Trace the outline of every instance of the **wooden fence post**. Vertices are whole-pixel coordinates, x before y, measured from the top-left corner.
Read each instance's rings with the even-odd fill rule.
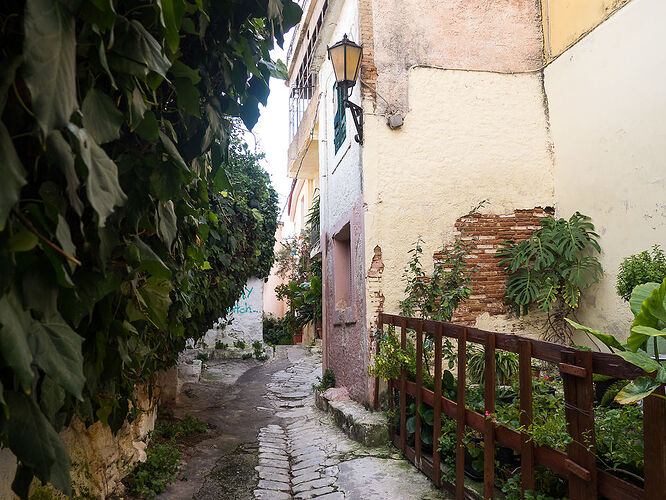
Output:
[[[417,327],[416,332],[416,403],[415,426],[415,461],[417,468],[422,469],[421,456],[421,418],[419,412],[419,408],[422,403],[422,380],[423,348],[423,340],[422,335],[423,321],[420,321]]]
[[[457,436],[456,459],[456,500],[464,500],[465,496],[464,483],[464,472],[465,450],[463,439],[465,432],[465,418],[466,396],[465,392],[466,384],[466,349],[467,329],[464,327],[458,336],[458,374],[456,419],[457,417]]]
[[[526,429],[532,422],[533,415],[532,400],[533,395],[532,392],[531,343],[527,340],[519,340],[519,373],[520,425]],[[521,485],[523,497],[526,491],[534,490],[534,447],[527,432],[521,432]]]
[[[644,416],[644,452],[645,466],[644,470],[645,480],[645,499],[654,500],[666,500],[666,402],[657,395],[664,396],[664,384],[652,395],[643,400]]]
[[[494,499],[495,481],[495,476],[494,472],[495,464],[495,433],[494,424],[492,418],[486,418],[484,433],[484,500]],[[496,368],[495,343],[496,339],[494,333],[489,333],[486,338],[485,351],[485,360],[484,379],[485,389],[484,393],[485,411],[492,415],[495,411]]]
[[[442,344],[443,328],[441,323],[438,323],[435,333],[435,364],[434,387],[433,442],[433,475],[432,479],[437,487],[441,486],[441,458],[439,450],[439,440],[441,436],[441,409],[442,387]]]
[[[375,360],[379,356],[380,352],[380,345],[381,335],[383,335],[383,316],[380,312],[378,320],[377,330],[375,334]],[[380,408],[380,378],[375,376],[374,389],[374,408],[377,412]]]
[[[598,497],[595,445],[595,433],[593,403],[594,396],[592,376],[592,353],[588,351],[562,351],[561,356],[560,370],[563,379],[565,402],[565,412],[568,432],[573,441],[568,445],[567,452],[566,466],[569,472],[569,500],[586,500]]]

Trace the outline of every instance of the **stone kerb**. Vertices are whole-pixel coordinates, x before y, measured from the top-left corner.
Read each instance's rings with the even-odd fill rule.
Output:
[[[382,413],[369,411],[359,403],[351,400],[345,388],[331,388],[324,392],[315,391],[315,403],[321,410],[329,412],[338,426],[352,439],[368,447],[376,447],[383,446],[389,441],[388,424],[385,417]]]

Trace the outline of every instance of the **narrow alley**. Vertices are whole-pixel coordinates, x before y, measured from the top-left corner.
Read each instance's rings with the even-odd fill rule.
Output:
[[[423,475],[402,459],[394,447],[367,448],[348,438],[335,424],[330,416],[315,407],[312,387],[321,371],[321,355],[318,349],[301,346],[278,346],[275,357],[266,363],[250,360],[208,360],[200,382],[185,385],[178,401],[173,410],[178,417],[188,413],[207,423],[211,430],[204,440],[194,444],[187,450],[177,478],[158,499],[268,499],[273,500],[310,498],[333,499],[433,499],[444,498]]]

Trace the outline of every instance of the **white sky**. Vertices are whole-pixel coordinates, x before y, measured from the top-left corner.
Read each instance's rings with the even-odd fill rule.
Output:
[[[287,177],[287,154],[289,143],[288,101],[289,93],[289,87],[281,80],[270,78],[270,92],[266,107],[260,105],[260,119],[253,129],[254,137],[250,134],[246,134],[246,139],[250,147],[254,147],[256,137],[257,148],[265,153],[266,157],[262,164],[265,170],[270,174],[273,185],[279,196],[279,209],[282,210],[288,196],[292,180]],[[270,53],[274,60],[279,59],[286,63],[286,53],[294,29],[285,35],[284,50],[278,47]],[[285,224],[283,236],[290,235],[292,231],[291,224],[285,211],[281,219]]]

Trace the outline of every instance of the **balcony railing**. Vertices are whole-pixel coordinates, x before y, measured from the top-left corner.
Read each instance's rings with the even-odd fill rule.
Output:
[[[310,78],[311,84],[309,85],[297,87],[292,87],[289,100],[289,140],[292,141],[297,132],[304,114],[314,94],[316,86],[315,83],[315,75],[311,75]]]

